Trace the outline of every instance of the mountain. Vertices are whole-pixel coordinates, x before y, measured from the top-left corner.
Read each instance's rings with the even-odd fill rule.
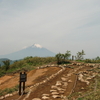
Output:
[[[0,55],[0,58],[7,58],[13,60],[17,60],[22,59],[28,56],[31,56],[36,57],[34,56],[43,57],[48,57],[55,56],[55,53],[52,52],[38,44],[33,44],[33,45],[28,47],[16,52],[10,54],[4,55]]]

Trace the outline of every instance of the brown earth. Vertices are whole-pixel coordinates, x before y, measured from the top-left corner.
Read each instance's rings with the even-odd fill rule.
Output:
[[[25,100],[32,100],[34,98],[42,98],[42,94],[50,94],[50,90],[52,85],[55,85],[57,81],[61,81],[61,77],[62,77],[71,73],[74,72],[75,69],[79,67],[80,66],[71,66],[75,68],[74,69],[68,68],[66,66],[66,68],[63,73],[61,73],[54,78],[47,82],[38,86],[35,90],[33,90],[28,99]],[[55,73],[61,69],[60,67],[49,67],[41,69],[36,69],[29,72],[27,72],[27,78],[28,76],[26,84],[27,90],[29,86],[33,86],[36,83],[40,82],[50,76]],[[72,92],[79,92],[81,87],[85,87],[83,88],[87,87],[86,83],[80,82],[81,81],[76,81],[76,78],[77,80],[77,75],[75,74],[79,73],[79,72],[84,70],[84,71],[88,69],[90,69],[90,67],[84,67],[80,69],[76,72],[70,76],[69,75],[68,80],[71,80],[71,83],[70,81],[63,95],[66,96],[70,95],[71,91]],[[19,74],[16,74],[14,75],[1,77],[0,80],[1,84],[0,85],[0,89],[10,88],[16,86],[19,82]],[[3,99],[4,100],[17,100],[17,98],[21,97],[17,94],[15,95],[14,96]],[[51,97],[50,96],[50,100],[61,100],[61,98],[57,98],[55,99]],[[22,99],[27,95],[27,91],[26,94],[23,95],[20,100],[24,100]],[[75,83],[76,82],[76,87],[75,85],[74,91],[72,91],[73,86],[74,88]],[[83,91],[85,92],[86,90],[84,89]],[[62,86],[61,87],[62,89]]]
[[[37,82],[42,80],[43,78],[42,79],[38,77],[42,77],[43,75],[44,78],[50,76],[51,74],[52,72],[52,74],[58,71],[59,70],[61,69],[58,67],[47,67],[49,68],[41,69],[36,69],[29,72],[27,72],[27,76],[28,78],[27,79],[26,86],[29,86],[35,84]],[[7,76],[6,75],[0,78],[0,84],[1,82],[0,86],[0,90],[1,88],[2,90],[6,88],[11,88],[17,85],[18,83],[19,85],[19,74],[18,73],[14,75],[9,76],[11,75]],[[37,79],[39,80],[36,80]]]

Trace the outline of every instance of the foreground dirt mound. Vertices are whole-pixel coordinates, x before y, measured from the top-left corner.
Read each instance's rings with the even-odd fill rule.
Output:
[[[26,86],[32,85],[41,80],[41,78],[38,77],[43,77],[42,76],[44,77],[45,75],[48,76],[58,71],[59,70],[61,69],[58,67],[47,67],[49,68],[39,69],[35,69],[29,72],[27,72],[27,76],[28,78],[27,79]],[[0,89],[2,89],[2,90],[6,88],[11,88],[17,85],[18,83],[19,85],[19,73],[16,74],[7,76],[6,75],[0,78]],[[39,80],[37,80],[38,78],[39,78]]]

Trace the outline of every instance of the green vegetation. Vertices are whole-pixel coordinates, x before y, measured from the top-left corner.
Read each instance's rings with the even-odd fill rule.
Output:
[[[61,64],[69,63],[69,59],[71,55],[71,52],[67,50],[65,54],[63,54],[59,53],[55,55],[57,62],[58,65]]]
[[[76,60],[83,60],[84,59],[83,55],[85,55],[85,53],[83,49],[80,53],[79,51],[76,56],[75,55]]]
[[[10,61],[8,60],[4,61],[3,60],[4,66],[5,71],[7,71],[10,67]]]
[[[15,61],[12,65],[9,65],[9,61],[4,61],[4,64],[6,64],[1,67],[0,68],[0,77],[6,74],[18,72],[22,70],[24,70],[28,71],[34,69],[38,66],[39,66],[53,62],[57,61],[56,60],[56,58],[54,57],[28,57],[24,58],[24,59],[19,61]]]
[[[100,63],[100,57],[98,55],[96,58],[92,59],[85,59],[84,62],[89,63]]]
[[[0,96],[10,93],[12,93],[16,91],[18,91],[19,85],[14,86],[16,87],[11,88],[7,88],[3,90],[0,90]]]

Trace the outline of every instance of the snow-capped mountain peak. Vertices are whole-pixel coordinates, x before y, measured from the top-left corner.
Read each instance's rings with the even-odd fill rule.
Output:
[[[32,48],[36,47],[37,48],[41,48],[43,47],[39,44],[36,44],[32,45]]]
[[[33,45],[28,47],[26,46],[21,50],[20,50],[16,52],[14,52],[10,54],[4,55],[0,55],[0,58],[7,58],[13,60],[24,59],[26,57],[30,57],[30,56],[34,57],[38,56],[36,57],[51,57],[55,56],[55,53],[52,52],[38,44],[33,44]]]

